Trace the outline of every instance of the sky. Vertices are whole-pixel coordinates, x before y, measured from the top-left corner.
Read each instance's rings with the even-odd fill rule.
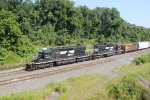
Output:
[[[150,0],[70,0],[73,1],[75,4],[75,6],[85,5],[89,7],[91,9],[93,9],[97,7],[106,7],[110,8],[114,7],[117,8],[120,13],[120,15],[123,19],[132,24],[139,25],[137,26],[142,26],[148,28],[150,28]]]

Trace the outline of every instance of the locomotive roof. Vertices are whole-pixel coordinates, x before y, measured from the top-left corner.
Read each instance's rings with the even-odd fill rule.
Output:
[[[46,49],[42,51],[45,53],[49,53],[53,51],[49,48]]]
[[[96,44],[93,46],[114,46],[111,44]]]
[[[64,47],[56,48],[52,48],[50,49],[57,50],[59,49],[60,50],[66,50],[79,49],[86,49],[86,47],[84,46],[67,46],[69,47]]]
[[[119,46],[121,44],[96,44],[93,46],[114,46],[118,45]]]

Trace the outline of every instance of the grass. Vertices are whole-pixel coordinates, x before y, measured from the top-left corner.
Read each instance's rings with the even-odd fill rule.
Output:
[[[148,59],[145,63],[141,64],[138,64],[138,65],[133,61],[134,62],[127,66],[121,68],[116,71],[119,75],[115,78],[111,80],[104,76],[99,74],[92,74],[84,75],[79,77],[73,78],[71,78],[63,82],[50,84],[46,85],[43,89],[40,89],[32,90],[17,94],[13,94],[8,96],[2,96],[1,95],[0,100],[27,100],[25,99],[32,100],[44,100],[50,96],[51,96],[52,92],[56,91],[57,92],[60,94],[58,98],[60,100],[109,100],[136,100],[149,100],[150,98],[150,93],[148,89],[140,82],[139,77],[140,76],[142,76],[145,80],[150,82],[150,62],[148,62]]]
[[[0,64],[1,62],[0,67],[0,71],[5,70],[12,69],[20,67],[24,67],[25,63],[30,61],[31,57],[31,55],[26,55],[26,57],[21,57],[12,52],[8,52],[6,56],[5,55],[5,59],[3,59],[3,62],[1,59]]]
[[[86,100],[91,96],[93,96],[95,92],[99,90],[103,91],[102,87],[102,83],[104,85],[106,84],[104,84],[107,79],[107,78],[101,75],[97,74],[94,74],[90,75],[86,75],[76,78],[72,78],[65,82],[65,83],[68,87],[68,90],[64,93],[59,96],[59,100]]]
[[[116,78],[113,84],[109,85],[107,89],[108,91],[108,95],[111,99],[128,100],[149,100],[150,98],[150,93],[145,87],[139,80],[139,76],[142,76],[146,81],[149,76],[150,78],[150,74],[146,74],[150,72],[150,70],[149,66],[150,64],[147,64],[140,66],[138,66],[131,64],[131,66],[129,66],[122,68],[119,72],[121,76]]]
[[[55,84],[50,84],[46,85],[43,89],[38,89],[27,91],[20,93],[16,94],[12,94],[8,96],[2,96],[1,95],[0,100],[44,100],[49,96],[50,96],[55,86],[53,85]]]
[[[133,60],[133,63],[137,65],[146,64],[144,63],[149,63],[150,61],[150,54],[146,55],[144,55],[138,58]]]
[[[88,99],[88,96],[92,96],[94,93],[94,91],[96,91],[102,88],[100,84],[105,80],[107,80],[107,78],[101,75],[97,74],[94,74],[90,75],[85,75],[75,78],[71,78],[66,81],[60,83],[50,84],[46,85],[43,89],[37,89],[24,92],[18,94],[14,94],[7,96],[0,96],[0,100],[44,100],[49,97],[52,93],[54,91],[58,92],[60,93],[59,100],[70,100],[68,99],[75,100],[83,100]],[[103,85],[105,85],[104,83]],[[101,91],[103,91],[102,89]]]
[[[150,65],[150,59],[149,54],[145,56],[143,56],[134,60],[130,65],[123,67],[118,70],[117,71],[119,75],[119,76],[112,80],[111,79],[111,84],[108,84],[107,88],[106,86],[107,92],[107,96],[108,94],[109,99],[116,100],[114,99],[123,100],[150,100],[150,93],[148,89],[145,86],[139,79],[140,75],[141,76],[147,81],[150,83]],[[141,62],[142,61],[142,64],[140,64]],[[142,60],[138,60],[139,59],[140,59]]]
[[[98,74],[94,74],[85,76],[78,77],[80,78],[72,79],[68,80],[65,84],[70,88],[64,93],[63,93],[59,96],[59,100],[109,100],[117,100],[115,99],[122,100],[141,100],[141,99],[145,100],[149,100],[150,98],[150,93],[143,85],[139,80],[138,76],[143,76],[144,79],[149,81],[150,73],[150,63],[146,63],[142,65],[136,65],[133,63],[130,64],[130,65],[120,68],[117,73],[119,74],[117,77],[111,80],[110,80],[103,76]]]

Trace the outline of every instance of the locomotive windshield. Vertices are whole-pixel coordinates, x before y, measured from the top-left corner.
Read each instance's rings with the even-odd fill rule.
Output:
[[[38,53],[37,55],[33,55],[32,58],[33,60],[37,60],[38,56]]]
[[[42,55],[43,59],[51,59],[52,51],[51,49],[45,49],[47,50],[43,50]]]
[[[39,49],[39,53],[35,55],[32,56],[33,61],[37,61],[36,62],[43,59],[51,59],[52,54],[52,50],[48,48],[41,48],[43,49]]]
[[[37,55],[33,55],[32,58],[33,61],[36,62],[43,57],[42,56],[41,54],[35,54]]]

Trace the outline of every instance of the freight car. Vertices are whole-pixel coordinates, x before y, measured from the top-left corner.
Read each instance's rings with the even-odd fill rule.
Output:
[[[138,45],[140,44],[136,43],[132,43],[130,44],[122,44],[121,47],[122,51],[123,49],[123,53],[125,53],[133,51],[137,51],[139,46]]]
[[[50,67],[54,65],[58,66],[59,65],[73,63],[82,61],[87,60],[89,59],[85,52],[86,48],[85,46],[68,46],[70,47],[54,48],[43,48],[39,50],[39,54],[33,56],[33,61],[29,63],[26,64],[26,70],[32,70],[48,67]]]
[[[150,43],[146,41],[144,42],[138,42],[138,50],[145,49],[145,48],[149,48],[150,47]]]

